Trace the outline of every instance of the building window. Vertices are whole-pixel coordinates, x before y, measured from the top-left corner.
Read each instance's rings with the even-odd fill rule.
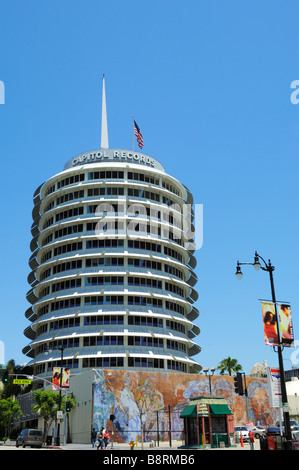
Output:
[[[141,326],[154,327],[163,328],[163,320],[159,318],[154,317],[140,316],[139,316],[132,315],[128,317],[128,325],[134,325]]]
[[[160,195],[157,193],[152,192],[144,190],[145,189],[136,189],[128,188],[128,196],[140,198],[143,198],[151,200],[155,202],[160,202]]]
[[[186,364],[176,361],[171,360],[167,360],[167,366],[168,370],[172,370],[184,372],[187,372],[187,368]]]
[[[59,189],[65,186],[79,182],[84,181],[85,177],[84,172],[83,174],[79,174],[65,178],[58,182],[57,183],[57,189]]]
[[[177,322],[170,320],[166,320],[166,328],[169,329],[180,332],[185,333],[185,326],[178,322]]]
[[[162,271],[161,270],[162,268],[162,264],[159,262],[148,260],[137,258],[128,258],[128,267],[134,267],[149,268]]]
[[[164,360],[162,359],[147,358],[129,357],[128,360],[128,367],[133,367],[139,368],[137,367],[146,368],[157,368],[164,369]]]
[[[124,341],[123,336],[98,336],[100,335],[96,336],[84,337],[83,341],[83,345],[84,347],[95,346],[120,346],[124,344]]]
[[[56,230],[54,234],[56,239],[60,238],[64,236],[71,235],[77,233],[83,232],[83,224],[79,224],[77,225],[76,225],[65,227],[62,229]]]
[[[101,305],[116,305],[123,304],[124,302],[124,297],[122,296],[110,295],[107,295],[103,296],[88,296],[84,298],[84,306]]]
[[[80,206],[81,207],[78,207],[60,212],[56,214],[55,219],[56,222],[69,218],[74,217],[79,215],[83,215],[84,211],[84,207]]]
[[[140,181],[148,183],[159,186],[159,179],[160,178],[141,173],[129,172],[128,173],[128,179],[134,180],[136,181]]]
[[[129,239],[128,242],[128,247],[131,248],[143,250],[152,251],[156,252],[161,253],[161,245],[159,244],[148,242],[136,240],[133,240]]]
[[[88,316],[84,316],[84,326],[105,325],[122,325],[124,324],[124,320],[123,316],[119,315],[92,315]]]
[[[128,345],[131,346],[141,346],[158,348],[162,348],[164,347],[163,343],[163,339],[159,338],[147,337],[135,336],[129,336],[128,339]]]
[[[66,253],[74,251],[82,250],[83,246],[82,242],[76,242],[72,243],[69,243],[65,245],[62,245],[54,249],[54,256],[57,256]]]
[[[88,174],[88,178],[89,180],[100,179],[123,179],[124,177],[124,172],[122,171],[97,171],[93,172],[89,172]]]
[[[165,290],[169,291],[170,292],[174,293],[182,297],[184,297],[184,289],[183,289],[176,285],[166,282],[165,283]]]
[[[131,286],[141,286],[153,288],[162,289],[162,281],[160,280],[149,278],[132,277],[128,277],[128,285]]]
[[[108,285],[123,285],[124,283],[124,277],[122,276],[94,276],[90,277],[86,277],[85,282],[85,286],[89,286]]]
[[[162,300],[160,299],[153,299],[149,297],[137,296],[128,296],[128,305],[136,305],[145,306],[143,307],[149,306],[158,308],[162,308]]]
[[[82,267],[82,260],[78,260],[76,261],[72,261],[59,264],[55,264],[53,267],[53,274],[55,274],[66,271],[78,269]]]
[[[96,196],[106,196],[104,195],[113,196],[119,196],[124,195],[124,188],[118,187],[109,187],[103,186],[99,188],[92,188],[88,189],[88,195],[89,197]]]
[[[74,369],[78,368],[79,364],[79,360],[77,359],[70,359],[68,360],[63,360],[62,367],[67,368]],[[48,371],[52,371],[53,367],[61,367],[61,360],[57,361],[49,362],[48,365]]]
[[[74,200],[83,198],[84,196],[84,190],[79,190],[81,191],[75,191],[66,193],[56,199],[56,204],[57,206],[63,203]]]
[[[87,240],[86,243],[86,249],[101,248],[112,248],[123,247],[124,245],[124,240],[118,239],[108,239],[104,238],[106,239]]]
[[[54,302],[51,303],[51,311],[57,311],[57,310],[70,308],[79,307],[80,305],[80,298],[69,298],[71,299],[66,299]]]
[[[101,257],[103,258],[92,258],[86,259],[86,267],[94,267],[102,265],[107,266],[123,266],[124,264],[124,259],[122,258],[118,258],[112,257],[114,258]]]
[[[167,340],[167,349],[175,350],[176,351],[181,351],[186,352],[186,345],[177,341],[171,340]]]
[[[67,328],[79,327],[80,325],[80,318],[76,317],[77,318],[71,318],[63,319],[59,320],[59,319],[50,322],[50,331]]]
[[[122,357],[106,357],[102,358],[83,358],[82,365],[83,368],[88,368],[95,367],[99,368],[106,367],[104,368],[117,367],[123,367],[124,365],[124,361]]]

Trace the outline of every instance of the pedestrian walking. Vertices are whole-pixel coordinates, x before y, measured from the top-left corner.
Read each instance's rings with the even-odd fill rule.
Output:
[[[95,429],[94,427],[91,433],[91,439],[92,447],[94,448],[96,444],[97,436],[97,431],[96,433]]]
[[[98,432],[97,437],[97,451],[99,448],[99,446],[102,450],[104,446],[104,445],[103,428]]]
[[[107,448],[107,445],[108,447],[110,437],[108,432],[105,428],[103,431],[103,435],[105,448]]]

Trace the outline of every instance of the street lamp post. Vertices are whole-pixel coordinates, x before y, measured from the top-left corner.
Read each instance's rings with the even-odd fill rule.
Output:
[[[211,396],[212,393],[212,389],[211,378],[211,374],[208,375],[209,379],[209,390]],[[207,368],[206,366],[203,370],[206,376],[208,374],[209,370],[208,366]],[[210,369],[212,373],[213,376],[216,369],[216,367],[213,367]]]
[[[63,346],[59,346],[58,349],[61,350],[61,359],[60,376],[59,395],[59,410],[61,410],[62,392],[62,384],[63,366],[63,352],[64,350]],[[59,447],[60,443],[60,418],[58,422],[57,431],[56,442]]]
[[[242,279],[243,274],[241,270],[241,265],[252,265],[257,272],[261,269],[269,273],[272,297],[272,301],[275,307],[275,312],[277,328],[278,336],[278,344],[277,349],[279,366],[280,374],[281,392],[284,420],[285,432],[287,443],[287,449],[291,451],[291,443],[292,437],[291,432],[289,412],[285,379],[284,368],[283,364],[281,339],[280,335],[279,324],[279,320],[277,312],[276,299],[274,286],[273,273],[275,267],[272,265],[270,260],[268,260],[268,264],[257,252],[255,252],[254,263],[243,263],[237,262],[236,273],[237,279]],[[264,267],[260,263],[260,259],[264,263]]]

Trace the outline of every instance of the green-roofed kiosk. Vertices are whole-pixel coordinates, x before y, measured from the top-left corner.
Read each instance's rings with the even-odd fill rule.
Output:
[[[184,420],[185,448],[200,447],[198,448],[211,447],[220,447],[224,446],[229,447],[234,445],[234,416],[228,405],[226,400],[221,396],[199,396],[191,398],[188,404],[183,410],[180,416]]]

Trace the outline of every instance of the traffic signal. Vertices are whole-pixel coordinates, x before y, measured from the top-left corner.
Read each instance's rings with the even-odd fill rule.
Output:
[[[8,383],[9,374],[8,370],[5,370],[3,374],[3,382],[4,384]]]
[[[234,376],[234,381],[235,393],[239,395],[244,395],[243,386],[243,384],[242,373],[237,373],[235,377]]]
[[[68,400],[66,403],[66,412],[70,412],[71,408],[71,404]]]
[[[110,420],[113,422],[115,419],[115,415],[113,414],[110,415]]]

